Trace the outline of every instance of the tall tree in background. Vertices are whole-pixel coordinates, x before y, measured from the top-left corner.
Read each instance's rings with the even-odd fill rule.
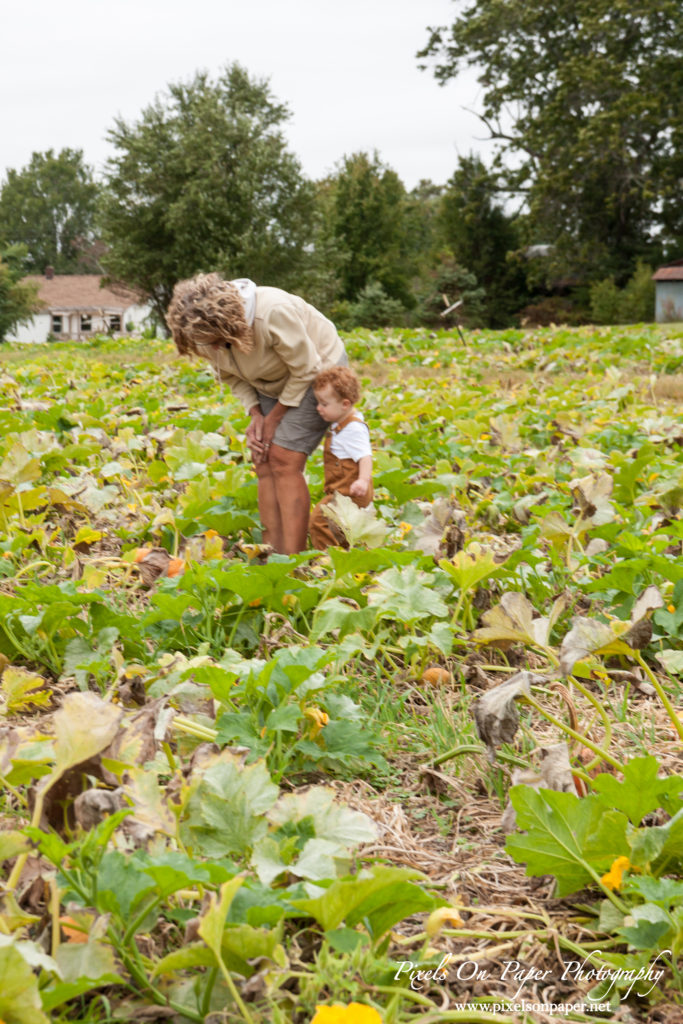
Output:
[[[27,250],[26,272],[43,273],[48,264],[58,273],[75,273],[87,270],[82,251],[94,241],[93,227],[98,191],[91,169],[83,163],[83,151],[66,148],[56,155],[51,149],[44,153],[33,153],[29,166],[19,171],[10,169],[0,192],[0,241],[6,245],[24,244]]]
[[[607,271],[622,280],[633,268],[638,258],[658,259],[662,248],[680,243],[683,163],[683,6],[679,0],[578,0],[565,4],[550,0],[458,0],[461,12],[450,28],[436,28],[421,55],[436,58],[435,75],[443,84],[468,65],[482,68],[479,79],[484,89],[482,119],[500,146],[500,157],[508,160],[509,178],[518,189],[525,190],[538,242],[553,242],[558,264],[588,278],[603,277]]]
[[[433,266],[443,245],[439,221],[442,196],[445,190],[444,186],[423,178],[407,195],[405,218],[405,226],[408,250],[415,273],[420,277],[427,273]]]
[[[342,298],[353,301],[371,282],[380,284],[388,296],[409,305],[413,302],[409,284],[411,275],[406,234],[406,194],[404,186],[397,173],[382,163],[376,153],[371,157],[365,153],[358,153],[343,159],[336,175],[331,178],[333,234],[337,240],[342,258],[340,272]]]
[[[217,270],[230,277],[248,276],[266,284],[293,287],[305,267],[310,218],[313,205],[313,187],[304,180],[298,160],[288,150],[280,127],[289,116],[287,107],[274,101],[266,82],[251,79],[243,68],[233,63],[215,82],[201,72],[188,84],[171,84],[166,94],[144,110],[138,123],[128,124],[119,118],[108,135],[118,154],[110,161],[100,217],[103,238],[109,248],[102,262],[111,277],[146,291],[160,320],[164,316],[175,282],[201,271]]]
[[[33,282],[24,283],[20,280],[24,276],[27,259],[27,248],[23,245],[14,245],[0,252],[0,343],[5,341],[7,335],[17,326],[28,322],[39,308],[37,285]]]
[[[440,203],[439,222],[443,243],[453,254],[460,265],[472,273],[485,294],[482,302],[485,320],[489,326],[498,327],[509,325],[515,315],[527,302],[526,280],[519,261],[508,259],[520,246],[519,232],[514,218],[507,214],[500,204],[498,187],[495,178],[477,155],[460,158],[458,167],[448,183]]]

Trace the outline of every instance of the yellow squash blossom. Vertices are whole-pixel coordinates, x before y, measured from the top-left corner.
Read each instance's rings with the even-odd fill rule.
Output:
[[[346,1006],[340,1005],[333,1005],[317,1006],[311,1024],[382,1024],[382,1019],[378,1011],[368,1005],[352,1002]]]
[[[431,938],[438,934],[444,926],[449,925],[455,928],[464,927],[464,922],[460,916],[457,908],[448,906],[439,908],[430,914],[426,926],[426,934]]]
[[[208,560],[221,558],[223,554],[223,541],[217,531],[210,529],[204,532],[204,558]]]
[[[613,891],[621,889],[623,872],[632,867],[628,857],[622,855],[616,858],[612,864],[610,869],[607,873],[603,875],[601,881],[603,885]]]
[[[304,709],[304,715],[311,723],[308,733],[308,739],[314,739],[325,725],[329,722],[329,715],[316,706],[312,706]]]

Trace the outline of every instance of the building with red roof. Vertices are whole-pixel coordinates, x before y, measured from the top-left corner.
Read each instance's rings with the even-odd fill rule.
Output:
[[[85,340],[96,334],[109,334],[113,336],[140,332],[147,323],[151,311],[142,295],[127,288],[116,285],[102,286],[103,276],[93,274],[81,275],[56,275],[49,266],[44,276],[30,275],[23,279],[23,283],[35,283],[38,287],[38,297],[41,308],[29,323],[16,328],[8,339],[26,343],[53,340]]]
[[[653,276],[655,283],[655,318],[657,322],[683,321],[683,259],[679,259],[657,269]]]

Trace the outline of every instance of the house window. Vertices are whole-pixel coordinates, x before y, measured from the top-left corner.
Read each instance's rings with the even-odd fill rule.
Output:
[[[52,315],[52,331],[54,334],[58,334],[62,332],[63,328],[63,319],[61,315]]]
[[[110,321],[109,326],[112,333],[121,331],[121,315],[110,315]]]
[[[90,314],[81,314],[80,321],[81,332],[87,332],[91,331],[92,327],[92,319]]]

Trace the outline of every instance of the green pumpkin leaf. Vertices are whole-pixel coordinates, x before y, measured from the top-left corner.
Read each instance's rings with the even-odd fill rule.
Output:
[[[268,825],[264,816],[278,797],[278,788],[271,782],[269,773],[262,762],[242,767],[235,762],[222,762],[210,766],[204,773],[199,785],[192,795],[188,806],[189,816],[184,828],[189,844],[197,847],[205,856],[221,858],[228,855],[245,853],[267,833]]]
[[[652,903],[647,903],[631,909],[631,917],[635,920],[635,925],[628,925],[617,928],[616,932],[624,937],[632,948],[639,950],[655,949],[663,943],[665,935],[674,929],[673,921],[664,909]]]
[[[25,835],[18,831],[14,830],[9,830],[0,832],[0,863],[30,849],[30,844]]]
[[[408,623],[427,617],[445,618],[448,613],[447,607],[432,587],[430,576],[411,565],[401,569],[396,567],[386,570],[377,577],[375,584],[368,594],[368,603],[378,609],[378,618],[392,618],[404,623]]]
[[[1,688],[5,712],[11,714],[21,711],[27,710],[31,707],[44,707],[51,701],[51,693],[46,687],[46,680],[39,675],[18,667],[8,666],[2,674]]]
[[[17,941],[12,937],[0,933],[0,976],[3,980],[0,989],[0,1019],[16,1024],[51,1024],[43,1011],[38,985],[38,979],[33,970],[34,963],[58,974],[59,970],[55,962],[43,953],[40,963],[34,955],[39,948],[27,941]]]
[[[480,582],[497,574],[501,571],[503,565],[495,560],[493,551],[489,548],[483,547],[476,542],[472,542],[467,548],[456,553],[451,560],[441,559],[439,565],[453,580],[461,590],[468,591]]]
[[[518,828],[527,832],[508,837],[505,849],[517,863],[526,863],[526,874],[533,876],[552,874],[557,880],[559,897],[576,891],[587,884],[596,883],[599,876],[606,872],[615,859],[630,852],[626,837],[627,816],[616,810],[606,811],[602,800],[588,796],[580,800],[575,794],[545,790],[538,791],[524,786],[515,786],[510,791],[510,798],[516,812]]]
[[[110,944],[92,936],[85,942],[61,943],[56,954],[56,960],[65,982],[74,983],[84,978],[99,985],[115,984],[122,980],[117,970],[113,949]]]
[[[660,765],[654,756],[634,758],[626,763],[622,781],[607,773],[598,775],[593,782],[594,789],[602,795],[604,805],[624,812],[634,825],[639,825],[645,815],[661,807],[673,813],[683,804],[683,776],[678,775],[659,778]]]
[[[362,906],[377,913],[384,903],[407,905],[423,891],[413,884],[414,879],[422,878],[420,873],[408,869],[379,866],[369,871],[361,871],[357,877],[337,880],[319,897],[303,900],[293,900],[292,905],[317,920],[325,931],[338,928],[345,919],[349,923],[360,920],[364,915],[358,911]],[[432,910],[436,902],[432,897],[428,898]],[[402,918],[396,916],[392,924]]]
[[[244,876],[238,875],[220,885],[218,897],[212,892],[210,896],[210,905],[200,919],[198,933],[215,956],[220,959],[221,946],[228,913],[235,894],[244,881]]]
[[[655,878],[648,874],[639,875],[632,872],[623,890],[634,891],[640,894],[646,902],[656,903],[666,907],[683,905],[683,881],[670,878]]]

